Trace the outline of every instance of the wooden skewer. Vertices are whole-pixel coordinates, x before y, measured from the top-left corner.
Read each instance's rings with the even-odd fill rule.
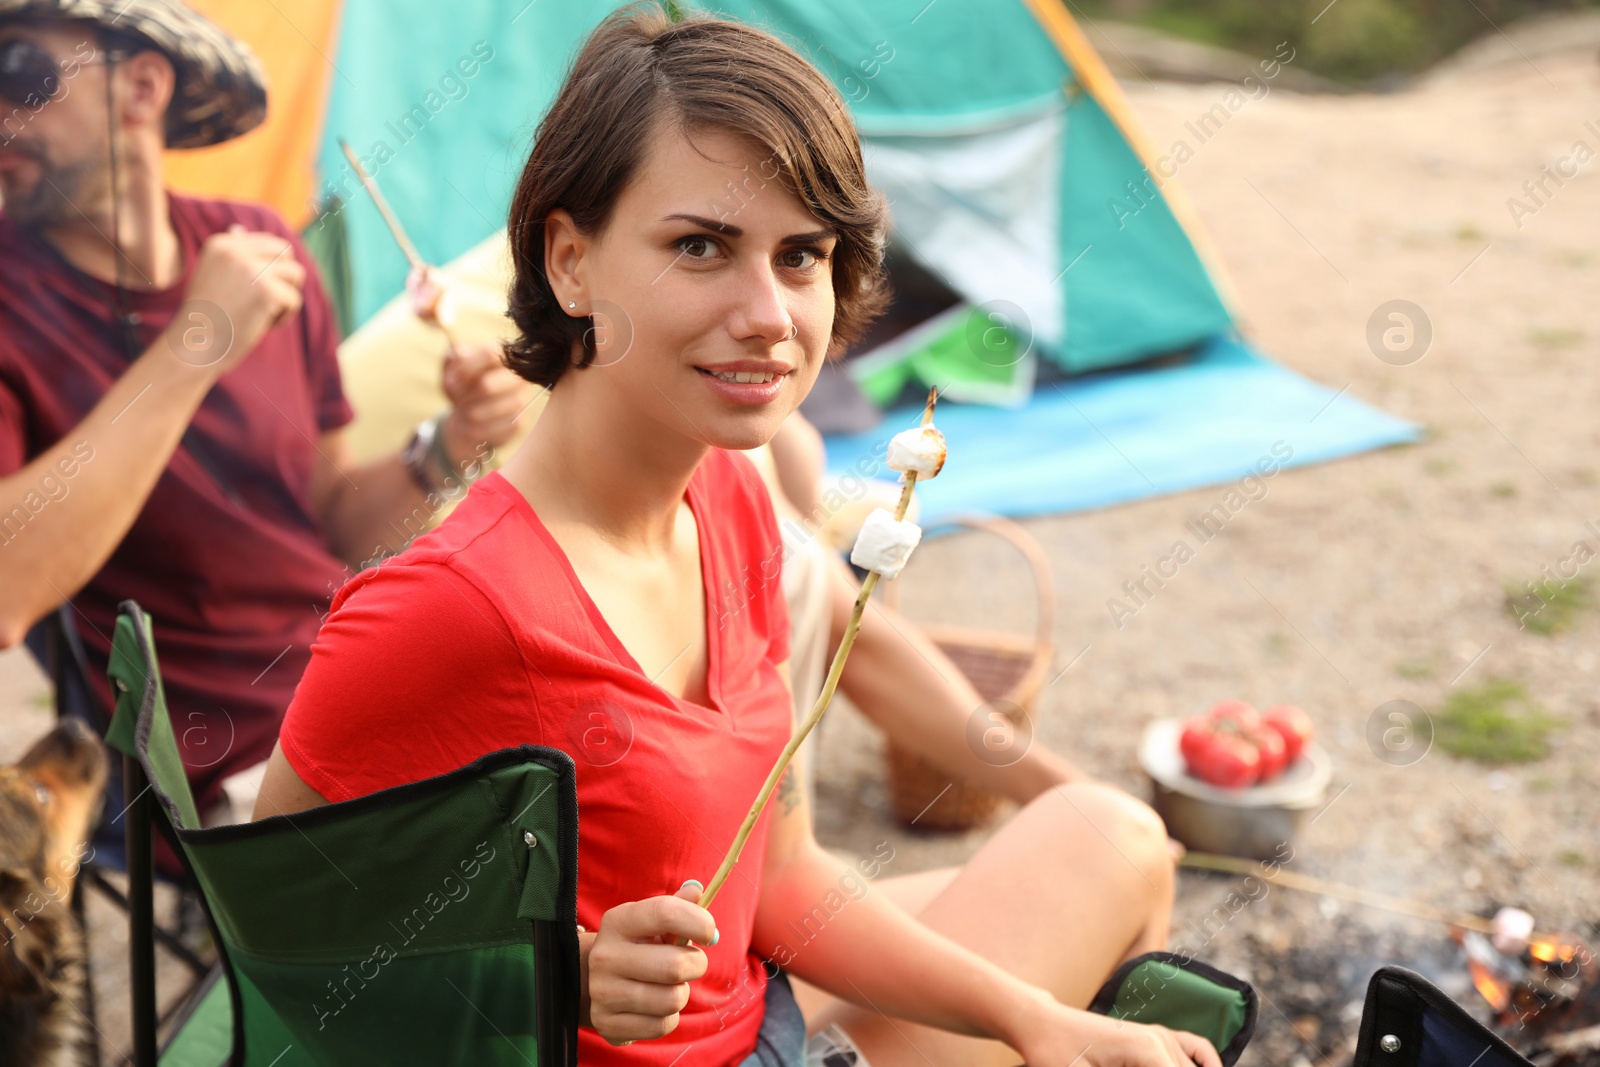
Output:
[[[1478,916],[1445,910],[1425,903],[1379,893],[1281,869],[1270,875],[1263,864],[1235,857],[1189,851],[1181,862],[1185,867],[1256,876],[1269,883],[1310,892],[1491,935],[1495,933],[1493,921]]]
[[[845,630],[817,700],[808,716],[786,745],[757,795],[721,865],[697,901],[701,907],[708,907],[736,864],[744,845],[775,787],[798,749],[826,711],[835,692],[848,656],[856,638],[866,605],[880,577],[878,571],[870,571],[863,582]],[[893,516],[898,521],[903,520],[910,503],[917,475],[913,470],[904,473],[905,482]],[[931,423],[937,399],[937,388],[932,388],[920,422],[924,427]],[[676,944],[687,945],[687,939],[679,938]]]
[[[371,176],[367,173],[355,152],[344,139],[340,138],[338,142],[343,153],[373,201],[386,225],[413,270],[425,272],[432,269],[422,258]],[[444,332],[452,352],[458,352],[460,348],[453,330],[435,317],[431,320]]]
[[[340,138],[338,143],[354,171],[373,200],[387,226],[413,269],[422,269],[427,266],[411,241],[373,180],[366,171],[356,154],[345,140]]]

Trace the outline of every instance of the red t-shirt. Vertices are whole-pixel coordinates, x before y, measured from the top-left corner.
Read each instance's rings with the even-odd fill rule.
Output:
[[[103,707],[112,705],[105,671],[119,601],[135,598],[149,614],[180,749],[203,806],[215,797],[221,777],[270,756],[278,727],[329,601],[348,573],[327,548],[309,497],[317,436],[352,420],[336,366],[337,326],[310,257],[277,215],[262,207],[169,195],[169,208],[184,262],[181,278],[167,290],[126,292],[125,307],[137,315],[137,352],[151,344],[178,311],[203,239],[236,223],[287,238],[307,271],[302,314],[269,331],[246,360],[216,383],[193,416],[191,428],[203,455],[239,500],[236,504],[185,443],[177,449],[122,543],[72,602]],[[73,431],[130,365],[114,316],[115,288],[77,271],[32,232],[0,214],[0,475],[11,474]],[[72,475],[52,469],[48,486],[0,515],[0,545],[32,535],[33,515],[74,489]],[[84,439],[73,454],[80,464],[93,463],[99,443]]]
[[[579,817],[577,921],[593,931],[614,905],[676,891],[688,877],[709,884],[758,790],[792,732],[791,704],[776,666],[788,658],[789,622],[780,584],[781,542],[769,498],[748,458],[713,449],[698,466],[686,494],[698,526],[706,599],[709,707],[681,700],[650,681],[608,626],[561,550],[523,495],[497,472],[481,480],[447,520],[399,555],[354,577],[338,594],[282,726],[285,756],[303,780],[326,799],[340,801],[448,772],[492,751],[528,743],[559,747],[575,760]],[[770,811],[764,812],[711,908],[721,935],[672,1035],[615,1049],[590,1028],[580,1030],[580,1063],[732,1066],[754,1050],[767,974],[750,944]]]

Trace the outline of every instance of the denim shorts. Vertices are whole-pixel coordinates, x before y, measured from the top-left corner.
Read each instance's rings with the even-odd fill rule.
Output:
[[[755,1049],[739,1067],[870,1067],[847,1037],[837,1026],[831,1026],[807,1040],[805,1022],[796,1002],[786,973],[780,970],[767,983],[764,1001],[764,1014]]]

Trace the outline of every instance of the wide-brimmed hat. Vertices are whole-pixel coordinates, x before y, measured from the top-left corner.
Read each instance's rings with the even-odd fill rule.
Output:
[[[0,23],[20,18],[89,21],[109,30],[143,38],[172,61],[177,75],[174,95],[166,114],[166,146],[172,148],[196,148],[223,142],[249,131],[265,120],[267,106],[266,79],[259,60],[247,46],[177,0],[0,0]]]

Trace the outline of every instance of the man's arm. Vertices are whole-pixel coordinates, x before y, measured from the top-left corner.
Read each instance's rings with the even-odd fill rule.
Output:
[[[796,409],[780,425],[778,430],[769,443],[779,491],[802,515],[811,516],[817,512],[821,500],[826,464],[826,452],[821,433]]]
[[[5,523],[0,556],[0,646],[18,645],[34,622],[79,591],[109,558],[138,515],[213,379],[207,370],[186,365],[166,350],[164,337],[134,363],[72,432],[18,471],[0,480],[0,522]],[[43,497],[50,476],[60,479],[72,472],[71,491],[32,514],[27,506],[31,493]],[[22,508],[27,524],[19,529],[6,520]]]
[[[458,499],[468,482],[479,475],[496,448],[517,434],[535,393],[531,386],[503,365],[498,345],[473,346],[446,358],[442,386],[453,407],[438,428],[449,470],[433,458],[425,465],[437,492],[425,493],[408,471],[400,451],[364,464],[356,464],[342,429],[327,432],[318,439],[319,460],[312,482],[313,505],[321,521],[331,551],[355,570],[374,559],[397,552],[428,526],[434,512],[450,499]]]
[[[299,310],[303,270],[292,256],[284,256],[285,241],[274,235],[244,232],[241,228],[206,240],[187,293],[189,300],[169,328],[129,368],[70,434],[0,482],[0,648],[20,644],[33,623],[79,591],[100,569],[134,523],[195,412],[216,380],[247,356],[272,323]],[[214,322],[197,331],[194,319],[208,304],[221,309],[231,326],[233,345],[214,362],[205,348],[211,338],[225,335]],[[46,497],[47,481],[75,468],[68,493],[36,509],[28,505]],[[28,516],[24,527],[4,522],[20,508]]]
[[[313,504],[321,520],[330,551],[356,571],[365,563],[397,552],[428,526],[433,514],[447,499],[444,494],[425,494],[412,477],[398,452],[361,465],[354,462],[344,429],[328,431],[318,439],[319,458],[312,482]],[[440,485],[455,496],[467,480],[459,477],[454,486]]]

